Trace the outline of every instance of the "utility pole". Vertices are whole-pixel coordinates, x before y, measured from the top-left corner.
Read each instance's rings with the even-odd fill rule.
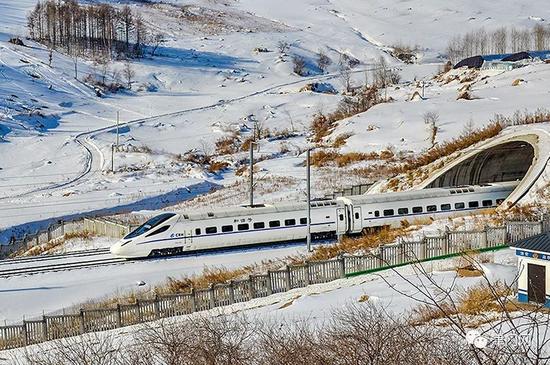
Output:
[[[114,156],[115,146],[116,145],[112,144],[111,163],[111,170],[114,174]]]
[[[310,159],[310,155],[311,149],[308,148],[306,154],[306,165],[307,169],[306,176],[307,189],[306,187],[307,201],[307,234],[306,239],[307,247],[307,251],[310,252],[312,251],[311,246],[311,188]]]
[[[118,151],[119,143],[119,111],[117,111],[116,129],[116,145]]]
[[[422,99],[426,98],[425,97],[425,83],[423,79],[422,84]]]
[[[250,155],[249,156],[249,167],[250,173],[249,171],[250,177],[249,181],[250,185],[249,187],[250,199],[250,207],[253,207],[254,203],[254,186],[253,188],[254,182],[254,148],[255,142],[250,142],[249,151]]]

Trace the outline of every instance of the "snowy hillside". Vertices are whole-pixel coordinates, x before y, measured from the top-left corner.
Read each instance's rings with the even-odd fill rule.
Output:
[[[341,151],[390,151],[419,152],[430,146],[423,115],[434,110],[439,114],[439,142],[461,134],[466,124],[484,126],[495,113],[508,115],[518,110],[533,110],[545,106],[550,89],[546,80],[550,66],[539,62],[511,72],[492,71],[478,75],[469,87],[476,100],[455,100],[462,85],[458,80],[445,84],[431,79],[440,69],[446,44],[451,37],[482,27],[491,30],[503,24],[530,28],[550,17],[543,1],[528,2],[512,13],[507,6],[461,0],[444,6],[426,1],[360,3],[346,0],[322,1],[173,1],[155,4],[129,2],[131,9],[140,13],[151,31],[163,35],[164,41],[154,55],[129,61],[135,73],[130,89],[97,97],[93,86],[87,80],[100,77],[100,67],[91,60],[77,58],[78,79],[74,79],[75,59],[54,50],[50,67],[48,48],[24,38],[25,47],[10,44],[9,37],[25,35],[26,15],[36,2],[0,0],[0,171],[0,228],[16,227],[0,234],[2,241],[38,225],[77,214],[104,213],[157,208],[245,180],[247,175],[236,174],[246,161],[247,150],[214,158],[220,169],[214,169],[189,160],[189,154],[216,154],[218,140],[236,134],[241,141],[251,137],[255,122],[272,133],[260,141],[260,176],[264,179],[291,178],[285,189],[258,199],[267,201],[285,198],[303,198],[303,151],[314,114],[333,111],[342,97],[343,86],[338,63],[343,58],[354,61],[350,80],[357,86],[373,78],[374,67],[381,57],[401,74],[401,82],[384,91],[394,102],[376,105],[368,111],[339,122],[329,141],[339,135],[351,135]],[[313,173],[316,196],[345,185],[373,180],[370,176],[336,173],[320,169]],[[408,65],[389,55],[389,48],[398,44],[417,47],[418,64]],[[119,60],[108,64],[107,80],[119,79],[126,62]],[[123,125],[120,129],[120,145],[112,162],[112,146],[116,139],[114,125],[118,111]],[[339,94],[299,91],[314,81]],[[315,63],[320,50],[331,59],[324,73]],[[297,56],[304,60],[303,77],[293,72],[293,61]],[[418,80],[425,80],[425,99],[409,101],[413,93],[422,89]],[[525,80],[518,86],[511,86],[515,79]],[[247,201],[239,196],[231,204]],[[280,42],[290,45],[281,51]]]

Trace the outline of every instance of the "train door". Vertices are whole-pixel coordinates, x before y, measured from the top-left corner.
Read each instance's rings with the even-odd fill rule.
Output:
[[[352,222],[352,232],[354,233],[358,233],[362,231],[362,211],[360,206],[356,206],[358,207],[353,207],[353,216],[351,220]]]
[[[340,208],[337,208],[336,211],[337,215],[336,219],[337,225],[336,223],[337,229],[336,227],[337,233],[338,235],[347,233],[347,225],[346,212],[344,207]]]
[[[185,232],[185,237],[184,248],[186,249],[190,249],[192,248],[193,238],[193,231],[191,230]]]

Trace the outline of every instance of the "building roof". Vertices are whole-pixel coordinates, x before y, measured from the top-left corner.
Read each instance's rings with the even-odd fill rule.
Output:
[[[484,62],[484,58],[483,57],[478,55],[478,56],[469,57],[462,60],[456,64],[453,68],[456,69],[463,67],[474,68],[481,68]]]
[[[522,60],[531,59],[532,59],[531,55],[527,52],[519,52],[507,56],[502,59],[501,61],[508,62],[514,62]]]
[[[550,253],[550,232],[546,232],[541,234],[521,240],[515,243],[511,246],[512,248],[528,250],[529,251],[533,251],[545,253]]]

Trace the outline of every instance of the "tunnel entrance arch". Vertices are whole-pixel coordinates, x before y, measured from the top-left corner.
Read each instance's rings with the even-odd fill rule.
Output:
[[[533,146],[529,143],[525,141],[512,141],[482,150],[446,171],[426,186],[426,188],[449,187],[463,185],[475,185],[508,181],[515,181],[523,179],[533,164],[535,156],[535,151]]]

